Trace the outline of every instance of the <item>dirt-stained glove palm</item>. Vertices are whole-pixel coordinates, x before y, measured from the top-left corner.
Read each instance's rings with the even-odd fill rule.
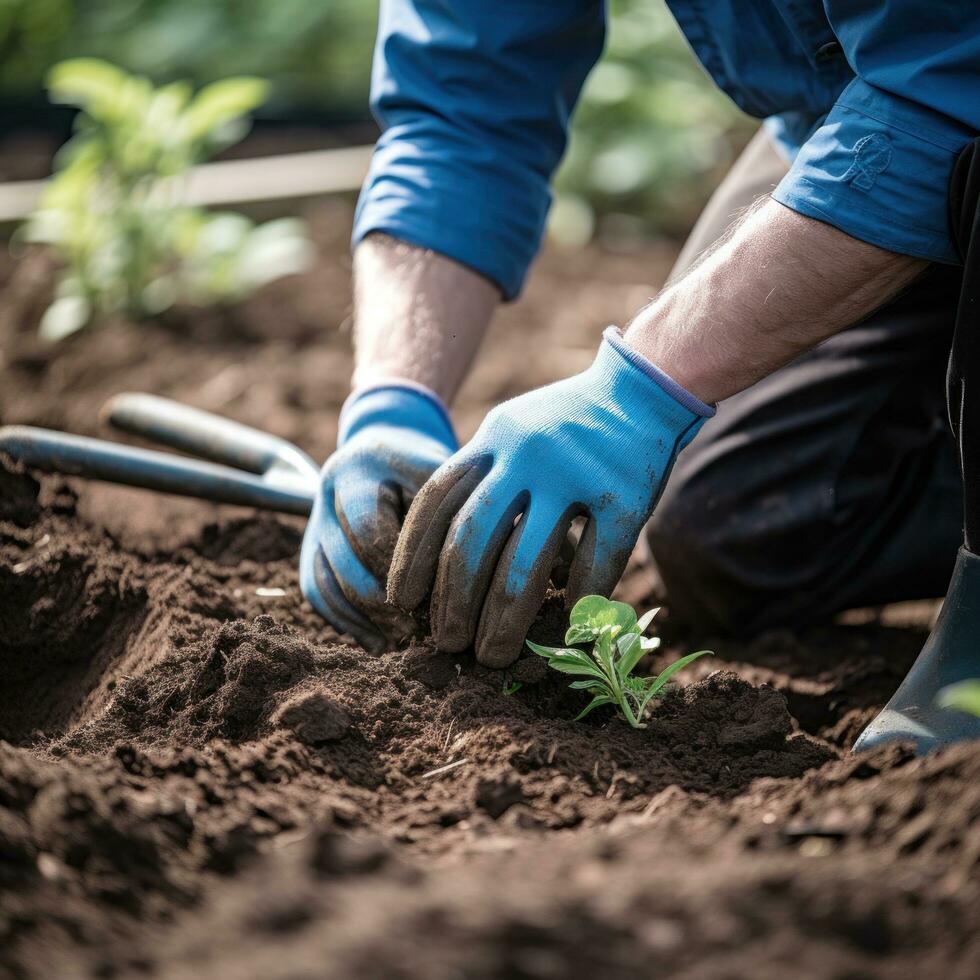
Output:
[[[322,468],[320,486],[303,540],[300,563],[300,584],[303,595],[329,623],[373,652],[384,649],[387,639],[398,639],[411,629],[406,616],[386,603],[385,582],[403,516],[421,486],[458,446],[447,412],[435,396],[409,386],[393,385],[371,389],[350,398],[342,413],[338,448]]]
[[[569,570],[566,595],[569,605],[584,594],[609,594],[621,575],[641,529],[652,512],[676,456],[713,411],[624,344],[618,329],[608,328],[594,364],[583,373],[506,402],[490,412],[473,440],[443,465],[419,492],[405,520],[388,579],[388,600],[408,611],[419,605],[431,589],[431,626],[438,648],[458,653],[475,642],[477,659],[486,666],[504,667],[517,658],[527,631],[544,598],[552,570],[573,518],[585,515],[587,522]]]

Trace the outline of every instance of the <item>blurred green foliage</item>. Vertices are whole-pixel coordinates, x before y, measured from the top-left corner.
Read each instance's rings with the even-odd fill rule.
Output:
[[[377,0],[0,0],[0,95],[29,95],[40,90],[44,71],[59,59],[84,55],[99,57],[162,82],[184,77],[200,85],[232,74],[255,74],[271,80],[273,105],[313,109],[345,118],[366,116]],[[619,240],[650,232],[677,234],[685,231],[750,130],[748,122],[711,83],[690,52],[663,0],[609,0],[610,26],[605,57],[589,79],[575,121],[568,154],[559,174],[551,231],[571,244],[587,240],[595,229]]]
[[[689,229],[710,193],[755,126],[713,83],[695,58],[662,0],[610,0],[610,20],[605,55],[588,79],[578,107],[569,148],[556,179],[556,200],[550,230],[558,239],[575,245],[589,239],[596,229],[607,238],[624,241],[652,232],[681,235]]]
[[[98,57],[161,82],[187,78],[197,86],[234,74],[260,75],[273,81],[272,99],[284,104],[300,104],[337,113],[365,114],[377,13],[374,0],[0,0],[0,91],[5,95],[39,95],[47,68],[65,58],[83,56]]]
[[[160,313],[178,300],[204,305],[240,300],[270,280],[305,269],[313,255],[302,224],[293,218],[257,225],[242,215],[210,212],[181,204],[182,183],[191,167],[241,138],[247,130],[246,115],[265,100],[267,83],[250,75],[214,81],[195,94],[188,82],[178,81],[156,88],[143,76],[133,75],[97,58],[75,58],[55,65],[48,76],[51,100],[80,107],[73,138],[59,151],[53,179],[46,185],[37,208],[20,232],[22,239],[52,247],[63,265],[54,300],[41,320],[40,332],[47,340],[60,340],[103,315],[121,313],[138,318]]]

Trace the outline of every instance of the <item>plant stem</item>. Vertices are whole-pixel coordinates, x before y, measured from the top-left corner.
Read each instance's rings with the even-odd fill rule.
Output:
[[[615,638],[611,634],[605,633],[596,638],[594,649],[594,658],[602,669],[616,700],[617,705],[627,722],[634,728],[644,727],[639,719],[633,713],[628,700],[629,695],[621,686],[614,662],[615,652]]]

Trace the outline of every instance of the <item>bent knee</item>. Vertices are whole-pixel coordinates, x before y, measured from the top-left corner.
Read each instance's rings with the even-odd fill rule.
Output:
[[[815,572],[794,540],[793,529],[766,511],[765,503],[752,503],[720,485],[704,487],[688,483],[661,500],[644,533],[665,588],[672,615],[691,626],[737,636],[750,636],[772,628],[799,622],[807,613],[798,607],[810,592],[805,586]]]
[[[731,575],[722,575],[719,566],[724,564],[720,551],[718,529],[710,526],[710,522],[700,510],[685,503],[683,495],[674,495],[660,502],[644,531],[647,544],[665,588],[672,617],[699,628],[733,632],[736,602],[731,594]]]

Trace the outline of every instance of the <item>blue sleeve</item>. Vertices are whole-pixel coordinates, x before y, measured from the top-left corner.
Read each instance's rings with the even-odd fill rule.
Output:
[[[946,263],[958,262],[947,225],[947,190],[955,156],[980,130],[980,4],[949,0],[826,0],[825,7],[844,54],[856,75],[821,124],[802,147],[791,169],[774,193],[774,198],[799,212],[834,225],[850,235],[895,252]]]
[[[382,0],[372,83],[372,108],[383,130],[358,204],[353,235],[354,243],[375,230],[452,257],[496,282],[508,300],[517,294],[540,243],[550,200],[549,180],[564,151],[570,115],[586,75],[601,54],[606,24],[602,0]]]

